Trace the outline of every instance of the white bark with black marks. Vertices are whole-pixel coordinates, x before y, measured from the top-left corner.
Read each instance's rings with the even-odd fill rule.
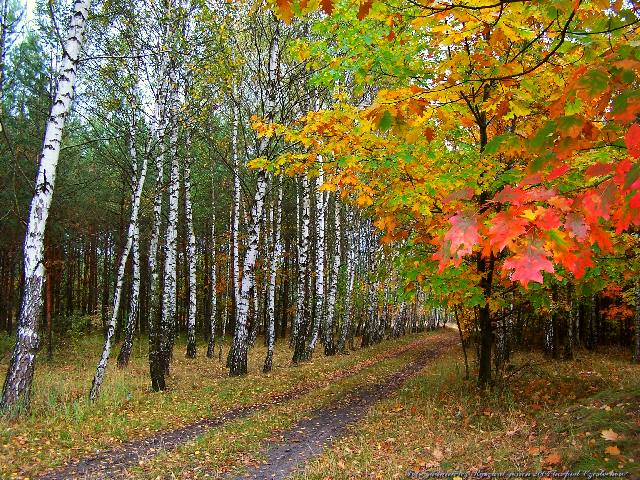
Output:
[[[306,302],[308,275],[308,255],[310,212],[310,204],[308,179],[305,175],[302,179],[302,185],[300,191],[302,208],[300,224],[300,238],[298,248],[298,268],[297,287],[296,310],[292,330],[293,341],[295,346],[294,349],[293,361],[297,362],[301,360],[304,353],[304,346],[306,333],[305,328],[307,312],[306,311]]]
[[[319,174],[316,181],[316,218],[317,222],[316,235],[316,259],[315,308],[315,313],[310,340],[306,352],[305,357],[308,361],[312,358],[319,336],[320,325],[324,323],[325,319],[324,315],[325,297],[324,287],[325,283],[325,226],[326,194],[320,189],[324,182],[323,170],[320,166]]]
[[[347,250],[347,286],[345,296],[343,318],[341,333],[338,346],[338,351],[342,353],[346,353],[346,344],[351,328],[352,302],[352,294],[355,280],[356,248],[356,240],[353,229],[353,213],[350,212],[347,217],[348,221],[347,238],[346,246]]]
[[[135,218],[134,232],[131,249],[131,262],[132,276],[131,289],[127,322],[125,326],[125,337],[117,361],[118,366],[122,368],[128,365],[133,342],[133,336],[138,316],[138,310],[140,287],[140,265],[139,242],[139,221]],[[134,104],[132,109],[130,141],[129,148],[132,167],[132,177],[131,179],[133,191],[137,190],[138,174],[137,170],[138,166],[137,153],[135,144],[136,118],[137,113]]]
[[[185,208],[185,219],[187,231],[188,246],[187,244],[188,280],[189,292],[187,329],[188,333],[187,348],[187,358],[196,358],[196,342],[195,338],[196,322],[197,297],[196,282],[196,239],[193,224],[193,214],[191,196],[191,176],[190,161],[188,157],[185,162],[183,184],[184,182]],[[189,142],[187,142],[187,150],[189,147]]]
[[[331,278],[327,300],[327,306],[326,319],[324,329],[324,339],[325,355],[332,355],[335,353],[334,332],[334,326],[336,314],[336,301],[337,295],[341,261],[341,241],[340,204],[336,196],[334,204],[335,211],[334,214],[334,222],[335,240],[333,261],[331,271]]]
[[[251,291],[255,284],[255,265],[257,257],[260,237],[261,226],[264,221],[264,203],[267,187],[267,172],[263,170],[258,171],[256,191],[250,217],[251,223],[248,234],[247,245],[242,268],[242,275],[239,298],[236,310],[236,326],[229,361],[230,375],[234,376],[247,374],[247,355],[249,343],[248,332],[248,322],[249,304]],[[277,94],[280,49],[279,44],[279,21],[276,20],[274,33],[270,48],[266,97],[264,115],[267,122],[273,120]],[[261,138],[257,154],[261,156],[266,152],[267,138]]]
[[[215,196],[212,184],[211,225],[211,243],[212,255],[210,271],[210,286],[211,294],[209,328],[210,326],[207,354],[207,358],[213,358],[215,351],[216,312],[217,308],[217,286],[216,263],[217,259],[216,238],[216,233]]]
[[[84,37],[85,28],[90,6],[90,0],[74,0],[73,11],[63,48],[63,54],[59,72],[57,87],[49,116],[46,124],[34,194],[31,202],[24,244],[23,262],[24,268],[24,286],[17,327],[16,340],[3,388],[1,406],[2,410],[20,406],[28,408],[36,354],[39,343],[37,331],[38,321],[43,306],[44,262],[44,238],[46,225],[53,194],[64,125],[72,102],[79,58]]]
[[[248,334],[248,325],[249,303],[251,298],[252,274],[257,258],[261,223],[263,222],[264,205],[267,183],[267,176],[265,171],[259,171],[258,176],[257,188],[251,217],[252,219],[244,259],[239,301],[236,310],[236,324],[229,365],[231,376],[247,374],[247,355],[249,343]]]
[[[272,256],[270,264],[267,303],[268,324],[267,331],[267,353],[263,369],[264,374],[270,372],[272,368],[272,364],[275,340],[275,300],[277,271],[281,264],[282,260],[283,246],[281,236],[282,201],[283,195],[282,180],[280,181],[278,191],[276,203],[272,211],[271,218],[271,222],[273,233],[273,243]],[[275,209],[275,216],[273,213]]]
[[[170,141],[171,163],[168,198],[168,217],[165,236],[164,286],[162,297],[162,311],[159,335],[160,335],[159,350],[160,365],[166,375],[169,371],[169,367],[176,323],[177,266],[177,235],[179,200],[179,165],[177,153],[177,126],[173,126]]]

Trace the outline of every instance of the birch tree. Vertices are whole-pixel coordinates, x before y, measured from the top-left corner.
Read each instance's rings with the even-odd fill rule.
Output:
[[[305,347],[305,340],[306,334],[305,329],[307,313],[306,310],[306,300],[308,281],[307,271],[310,213],[310,204],[308,178],[304,176],[301,183],[302,183],[299,193],[302,197],[301,204],[300,236],[298,250],[298,270],[297,287],[296,310],[292,330],[292,334],[294,345],[293,363],[295,363],[303,359]]]
[[[118,356],[117,363],[120,368],[124,367],[128,365],[133,342],[133,336],[138,315],[138,309],[140,289],[140,265],[139,242],[139,222],[137,218],[135,220],[131,249],[132,260],[131,258],[132,277],[128,316],[125,328],[125,337]],[[129,147],[132,164],[132,184],[135,192],[138,183],[137,172],[138,164],[135,143],[136,119],[135,102],[132,109],[130,130],[131,130]]]
[[[305,354],[305,359],[310,360],[315,349],[319,336],[320,325],[324,323],[324,309],[325,301],[324,284],[325,275],[324,271],[325,255],[325,221],[326,195],[321,188],[324,182],[323,171],[321,166],[316,182],[316,217],[317,221],[316,242],[316,265],[315,302],[315,312],[310,339]]]
[[[353,300],[352,295],[355,277],[356,255],[356,240],[353,231],[353,223],[354,217],[351,211],[348,215],[348,223],[346,249],[347,247],[347,283],[345,295],[343,318],[341,333],[339,338],[338,349],[339,353],[347,353],[346,344],[351,326],[351,311]]]
[[[156,145],[160,150],[155,157],[156,178],[154,200],[152,233],[149,245],[149,258],[148,263],[150,275],[150,281],[149,338],[149,362],[152,390],[156,391],[165,390],[165,381],[159,355],[160,351],[160,330],[159,317],[161,309],[159,260],[158,256],[162,223],[163,186],[164,182],[164,158],[165,154],[164,145],[166,126],[166,100],[167,92],[166,71],[167,65],[166,58],[163,54],[159,69],[160,84],[155,98],[154,129],[153,135]]]
[[[184,176],[183,180],[184,184],[185,206],[185,220],[187,228],[187,236],[188,244],[187,249],[188,273],[188,289],[189,293],[188,306],[188,322],[187,326],[188,330],[187,350],[186,354],[188,358],[195,358],[196,354],[196,339],[195,341],[197,299],[196,280],[196,240],[193,223],[193,216],[191,196],[191,175],[190,158],[186,158],[184,168]],[[188,151],[190,146],[190,142],[187,142],[187,156],[189,155]]]
[[[270,263],[268,286],[267,303],[268,326],[267,329],[267,352],[262,372],[267,373],[271,371],[275,340],[275,313],[276,281],[277,271],[281,264],[283,248],[281,237],[282,205],[283,192],[282,181],[279,182],[277,197],[274,208],[271,211],[271,222],[273,233],[273,242],[272,257]]]
[[[246,249],[243,266],[239,300],[237,306],[234,338],[229,360],[230,376],[247,374],[248,330],[248,316],[254,270],[258,251],[261,227],[264,214],[264,202],[267,186],[267,174],[266,170],[259,170],[257,177],[257,183],[253,206],[251,213],[251,224],[249,229]],[[272,121],[276,104],[280,49],[279,40],[279,21],[274,19],[275,24],[268,59],[268,75],[266,89],[266,98],[264,110],[266,121]],[[267,144],[267,138],[262,138],[259,143],[258,156],[264,154]]]
[[[25,238],[23,259],[24,285],[16,336],[16,340],[3,388],[0,410],[21,406],[28,407],[37,351],[39,344],[37,326],[43,303],[44,263],[44,237],[46,225],[53,194],[64,124],[70,109],[73,96],[78,64],[91,0],[74,0],[73,11],[64,44],[56,91],[47,123],[39,163],[34,195],[31,202]]]
[[[162,300],[162,310],[159,335],[159,347],[158,357],[162,372],[166,375],[169,371],[169,367],[175,329],[176,315],[177,269],[177,230],[179,199],[179,165],[177,151],[177,142],[178,138],[177,125],[173,125],[170,141],[170,150],[171,160],[168,197],[168,216],[165,237],[165,250],[164,278]]]
[[[212,181],[211,222],[211,229],[210,233],[211,237],[211,255],[212,255],[210,271],[210,282],[211,296],[210,307],[209,332],[209,338],[207,352],[207,358],[213,358],[215,351],[216,312],[217,308],[217,277],[216,275],[217,263],[216,232],[216,219],[215,196],[215,189]]]
[[[336,195],[334,202],[334,221],[335,241],[330,284],[327,299],[327,306],[326,319],[324,327],[324,352],[326,356],[335,355],[334,328],[334,322],[336,315],[336,302],[340,272],[341,258],[341,241],[340,204]]]

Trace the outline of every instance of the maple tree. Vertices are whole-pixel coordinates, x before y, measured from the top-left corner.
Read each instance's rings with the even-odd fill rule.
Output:
[[[326,14],[334,14],[316,27],[320,42],[299,45],[298,55],[320,70],[318,81],[325,84],[348,83],[350,88],[338,89],[332,109],[308,113],[294,129],[256,124],[264,136],[278,130],[305,148],[305,152],[285,155],[276,162],[295,174],[312,167],[321,154],[328,185],[376,217],[375,225],[386,233],[382,241],[406,242],[410,247],[411,280],[429,279],[431,290],[437,291],[436,275],[447,280],[439,291],[453,301],[476,307],[481,337],[479,383],[488,384],[491,374],[492,316],[505,301],[499,298],[519,284],[529,296],[537,283],[550,285],[583,279],[603,255],[611,255],[633,241],[623,234],[640,225],[640,125],[635,123],[640,110],[637,76],[640,70],[640,50],[637,45],[638,12],[617,1],[559,1],[533,2],[361,2],[357,9],[347,2],[321,3]],[[295,13],[317,8],[317,3],[278,1],[280,14],[287,20]]]

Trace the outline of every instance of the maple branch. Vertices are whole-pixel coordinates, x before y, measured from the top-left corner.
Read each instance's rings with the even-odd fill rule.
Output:
[[[460,9],[476,11],[480,11],[500,7],[502,12],[505,4],[520,3],[528,3],[532,0],[501,0],[495,3],[487,5],[471,5],[459,3],[451,3],[441,6],[442,7],[427,6],[415,0],[407,0],[409,3],[428,11],[432,14],[446,12],[455,9]]]
[[[542,66],[557,52],[564,42],[566,38],[569,26],[578,10],[574,9],[569,16],[560,33],[560,37],[557,43],[540,61],[518,73],[495,77],[481,78],[474,81],[479,81],[482,83],[489,81],[498,81],[517,78],[533,72]]]
[[[640,22],[640,19],[636,19],[635,21],[614,28],[610,28],[606,30],[589,32],[591,31],[568,31],[567,33],[571,35],[582,36],[605,34],[624,29],[632,26]],[[608,23],[611,24],[611,18]]]
[[[507,61],[507,63],[515,61],[519,56],[523,54],[548,31],[555,22],[557,18],[549,23],[546,27],[542,29],[536,37],[529,42],[511,59]]]

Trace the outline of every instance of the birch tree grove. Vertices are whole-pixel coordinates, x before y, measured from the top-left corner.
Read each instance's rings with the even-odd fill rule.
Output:
[[[640,11],[633,2],[0,2],[0,361],[7,369],[0,409],[9,414],[27,412],[33,385],[50,384],[47,373],[86,353],[70,377],[87,380],[62,400],[89,390],[88,410],[140,383],[141,361],[153,392],[179,389],[184,374],[279,375],[283,368],[320,357],[345,354],[402,336],[434,330],[455,320],[469,370],[485,390],[506,377],[517,348],[538,347],[553,360],[580,358],[581,349],[618,345],[628,360],[640,361]],[[50,408],[58,394],[45,399],[35,386],[32,406]],[[39,347],[48,357],[34,371]],[[119,371],[108,363],[115,350]]]
[[[63,130],[72,101],[77,71],[90,4],[90,0],[74,0],[73,10],[63,49],[63,53],[55,96],[53,100],[45,131],[34,195],[30,207],[24,246],[24,286],[16,335],[16,341],[7,375],[3,387],[0,409],[6,409],[29,404],[29,397],[39,342],[37,325],[43,302],[44,264],[44,239],[46,224],[53,195]]]

